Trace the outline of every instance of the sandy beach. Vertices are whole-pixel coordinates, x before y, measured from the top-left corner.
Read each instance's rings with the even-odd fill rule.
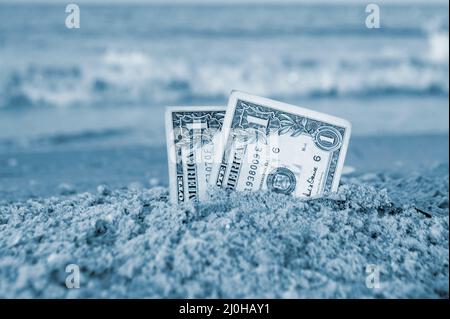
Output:
[[[0,297],[73,298],[77,297],[210,298],[349,298],[448,298],[448,135],[437,136],[357,138],[352,141],[345,171],[338,194],[327,199],[305,201],[271,193],[236,193],[214,192],[207,202],[182,206],[169,204],[164,149],[141,147],[85,151],[1,154],[2,175],[0,210]],[[66,289],[65,284],[67,264],[79,265],[81,273],[80,289]],[[369,289],[366,285],[366,267],[373,264],[380,266],[381,289]]]

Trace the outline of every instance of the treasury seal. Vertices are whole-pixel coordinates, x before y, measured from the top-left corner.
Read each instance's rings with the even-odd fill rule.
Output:
[[[283,167],[279,167],[271,171],[268,176],[266,181],[268,189],[271,191],[288,195],[292,193],[295,189],[296,183],[296,178],[293,172],[287,168]]]

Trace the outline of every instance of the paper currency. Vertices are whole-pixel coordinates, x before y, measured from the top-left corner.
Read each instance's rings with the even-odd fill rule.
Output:
[[[181,203],[187,201],[199,201],[204,199],[208,186],[208,182],[211,172],[213,164],[215,148],[220,132],[225,114],[225,107],[205,107],[191,106],[189,107],[169,107],[166,111],[166,131],[168,158],[169,174],[170,196],[171,201]]]
[[[237,91],[233,91],[230,97],[223,125],[221,141],[217,146],[213,169],[210,180],[210,184],[231,190],[244,191],[270,190],[279,193],[308,198],[319,197],[337,190],[349,141],[351,126],[348,121],[336,117],[291,105]]]

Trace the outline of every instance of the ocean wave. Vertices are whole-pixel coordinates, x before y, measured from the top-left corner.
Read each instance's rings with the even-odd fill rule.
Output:
[[[447,30],[447,32],[441,31],[434,32],[428,37],[429,45],[429,51],[428,55],[431,60],[438,63],[448,64],[449,58],[449,34]]]
[[[94,129],[85,128],[74,132],[68,132],[56,131],[52,133],[42,134],[35,133],[36,136],[24,136],[17,138],[0,138],[0,151],[15,151],[33,148],[42,150],[54,147],[60,147],[66,145],[85,145],[93,144],[97,146],[101,145],[105,145],[110,141],[116,145],[120,138],[125,138],[130,135],[132,130],[129,128],[116,128]]]
[[[36,145],[58,145],[71,143],[84,142],[88,142],[94,140],[103,140],[120,136],[127,134],[131,130],[127,129],[111,128],[112,129],[96,130],[86,130],[77,132],[69,133],[61,133],[61,132],[44,136],[38,137],[30,142]]]
[[[205,61],[196,61],[188,57],[182,58],[155,56],[137,51],[107,51],[98,62],[92,64],[79,62],[72,65],[31,65],[21,70],[11,70],[0,87],[0,107],[7,108],[50,106],[64,107],[78,105],[110,106],[119,105],[153,105],[220,100],[225,101],[231,89],[237,88],[257,94],[274,97],[295,97],[308,98],[331,97],[368,97],[402,95],[425,96],[448,96],[449,91],[448,66],[448,33],[433,35],[430,39],[429,52],[423,56],[397,56],[383,55],[372,57],[342,57],[333,59],[281,57],[265,58],[254,56],[237,60],[216,59]]]
[[[202,26],[177,26],[163,29],[141,30],[137,29],[133,31],[133,37],[147,40],[171,38],[187,38],[194,39],[199,38],[206,39],[210,38],[215,40],[220,39],[240,38],[257,39],[264,38],[307,37],[319,38],[326,37],[369,37],[414,38],[421,38],[427,35],[426,30],[420,27],[396,27],[384,28],[375,33],[370,33],[371,29],[363,28],[359,25],[351,26],[340,26],[332,28],[328,26],[321,27],[299,26],[262,26],[258,29],[250,28],[246,28],[240,25],[225,28],[221,25],[214,28],[205,28]]]

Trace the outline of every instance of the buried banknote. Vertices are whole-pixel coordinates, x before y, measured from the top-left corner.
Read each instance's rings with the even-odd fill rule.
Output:
[[[206,194],[208,186],[208,181],[212,170],[215,150],[225,114],[225,107],[190,106],[186,107],[169,107],[166,111],[166,131],[168,158],[169,174],[170,196],[171,201],[175,203],[181,203],[187,201],[198,201],[203,199]]]
[[[217,145],[213,168],[209,184],[230,190],[245,191],[265,190],[307,198],[319,197],[337,190],[350,138],[351,126],[348,121],[329,115],[233,90],[230,96],[224,121],[220,141]]]

